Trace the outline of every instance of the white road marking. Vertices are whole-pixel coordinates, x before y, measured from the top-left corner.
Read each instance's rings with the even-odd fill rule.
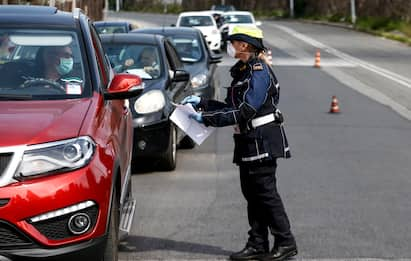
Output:
[[[348,62],[366,69],[382,76],[398,83],[408,88],[411,88],[411,79],[405,77],[398,74],[382,68],[354,57],[331,47],[324,44],[318,41],[287,27],[279,25],[269,24],[269,25],[281,30],[291,35],[296,38],[301,40],[319,49],[321,49],[342,59]]]

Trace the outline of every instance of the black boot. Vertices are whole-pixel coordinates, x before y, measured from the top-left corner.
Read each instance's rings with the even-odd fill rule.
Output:
[[[252,260],[261,259],[267,255],[269,253],[265,250],[261,249],[255,249],[255,248],[250,246],[246,246],[245,248],[238,252],[232,254],[230,257],[231,260]]]
[[[296,244],[292,244],[290,245],[275,247],[272,250],[264,259],[264,261],[281,261],[297,255],[298,252]]]

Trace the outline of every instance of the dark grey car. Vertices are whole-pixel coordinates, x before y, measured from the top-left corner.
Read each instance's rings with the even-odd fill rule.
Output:
[[[102,44],[116,73],[126,72],[140,76],[145,86],[143,93],[135,98],[129,100],[133,115],[134,137],[133,159],[142,158],[153,158],[158,159],[160,168],[164,170],[173,170],[176,165],[176,155],[177,145],[185,138],[185,134],[171,122],[169,118],[174,109],[173,103],[180,103],[185,96],[192,94],[189,73],[185,69],[175,49],[170,41],[161,35],[143,34],[131,34],[105,34],[101,35]],[[150,53],[154,59],[150,61],[145,60]],[[145,161],[141,161],[137,164],[142,165]]]

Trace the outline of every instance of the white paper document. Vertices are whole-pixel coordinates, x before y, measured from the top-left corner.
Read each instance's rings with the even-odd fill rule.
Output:
[[[199,145],[214,131],[215,127],[207,127],[203,124],[199,123],[195,120],[189,117],[189,115],[196,112],[190,103],[185,105],[176,105],[176,107],[170,118],[174,123],[192,139],[195,143]]]

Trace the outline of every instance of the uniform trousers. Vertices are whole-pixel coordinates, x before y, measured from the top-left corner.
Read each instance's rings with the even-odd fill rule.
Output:
[[[290,229],[290,223],[281,198],[277,190],[276,181],[276,171],[277,165],[276,161],[270,161],[265,163],[249,164],[240,164],[240,177],[242,193],[247,201],[248,220],[250,225],[249,236],[247,246],[251,246],[259,250],[269,251],[268,230],[274,237],[274,247],[291,245],[296,243]]]

